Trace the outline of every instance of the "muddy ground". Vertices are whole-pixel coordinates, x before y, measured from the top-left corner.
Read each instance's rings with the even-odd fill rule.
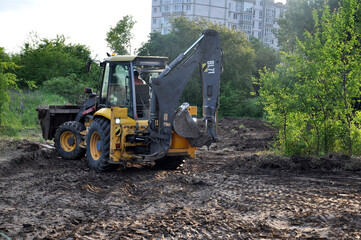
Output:
[[[179,170],[173,171],[156,170],[146,166],[133,166],[129,168],[105,173],[97,173],[89,169],[85,160],[67,161],[61,159],[49,144],[24,141],[1,141],[0,147],[0,240],[10,239],[359,239],[361,234],[361,160],[333,154],[319,159],[307,157],[297,157],[285,158],[269,154],[267,150],[276,133],[274,129],[260,121],[246,119],[242,120],[227,118],[220,122],[219,135],[221,141],[209,149],[201,148],[196,159],[187,161]]]

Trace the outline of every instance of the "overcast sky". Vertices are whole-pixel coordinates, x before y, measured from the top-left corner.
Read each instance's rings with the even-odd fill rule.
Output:
[[[137,22],[133,30],[134,35],[132,51],[140,46],[142,42],[147,41],[150,32],[151,14],[151,0],[0,0],[0,47],[4,47],[7,53],[14,53],[19,52],[30,32],[36,32],[40,37],[47,38],[55,38],[57,34],[63,34],[68,38],[67,43],[79,43],[88,46],[92,52],[93,57],[97,54],[99,59],[106,57],[106,51],[110,52],[105,41],[107,31],[126,15],[132,15],[134,20]]]
[[[57,34],[63,34],[68,38],[67,43],[80,44],[88,46],[92,52],[94,58],[97,54],[97,59],[102,59],[106,56],[106,52],[110,52],[105,41],[107,31],[126,15],[132,15],[136,23],[133,30],[134,38],[132,42],[132,53],[135,49],[140,47],[142,42],[146,42],[151,29],[151,0],[0,0],[0,47],[4,47],[7,53],[18,53],[31,32],[35,32],[42,38],[54,39]]]

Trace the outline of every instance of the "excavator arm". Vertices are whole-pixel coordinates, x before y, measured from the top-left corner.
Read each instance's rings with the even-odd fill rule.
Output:
[[[221,49],[219,36],[217,31],[213,30],[205,30],[200,38],[185,52],[181,54],[156,78],[152,80],[151,85],[152,89],[151,112],[149,120],[150,142],[151,155],[155,160],[165,156],[170,147],[172,134],[173,129],[179,135],[188,139],[192,146],[197,147],[210,144],[218,140],[216,135],[215,126],[216,121],[215,116],[218,104],[220,81],[220,75],[222,70],[221,61]],[[202,133],[198,128],[187,111],[188,104],[185,103],[177,110],[180,98],[193,72],[198,65],[200,65],[203,94],[203,115],[206,131],[206,133]]]

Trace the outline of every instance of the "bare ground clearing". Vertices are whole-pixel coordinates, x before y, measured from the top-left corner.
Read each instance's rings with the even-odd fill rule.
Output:
[[[268,148],[268,144],[275,135],[275,131],[264,123],[256,120],[227,118],[220,122],[219,135],[222,141],[209,149],[200,149],[197,159],[187,161],[178,171],[166,171],[154,170],[147,166],[133,166],[126,169],[104,173],[96,173],[88,168],[85,159],[74,161],[63,161],[49,145],[25,141],[1,141],[0,146],[0,240],[5,239],[5,235],[13,239],[273,239],[359,239],[361,234],[361,176],[358,159],[351,159],[345,156],[333,155],[317,160],[310,158],[285,158],[264,153]]]

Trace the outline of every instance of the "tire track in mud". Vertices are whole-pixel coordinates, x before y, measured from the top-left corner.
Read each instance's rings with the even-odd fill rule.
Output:
[[[22,150],[24,155],[17,156],[0,167],[0,231],[14,239],[297,239],[313,238],[324,239],[360,238],[361,225],[360,205],[361,195],[361,174],[343,171],[328,173],[317,170],[309,173],[302,171],[295,172],[282,170],[281,160],[273,156],[271,164],[254,155],[254,149],[264,150],[266,141],[260,141],[259,147],[250,139],[261,138],[272,139],[273,130],[258,121],[226,119],[224,123],[222,138],[227,139],[210,149],[200,149],[197,159],[187,161],[179,171],[157,171],[144,166],[134,166],[125,170],[103,173],[96,173],[88,168],[85,160],[67,161],[60,159],[54,151],[38,144],[38,150]]]

